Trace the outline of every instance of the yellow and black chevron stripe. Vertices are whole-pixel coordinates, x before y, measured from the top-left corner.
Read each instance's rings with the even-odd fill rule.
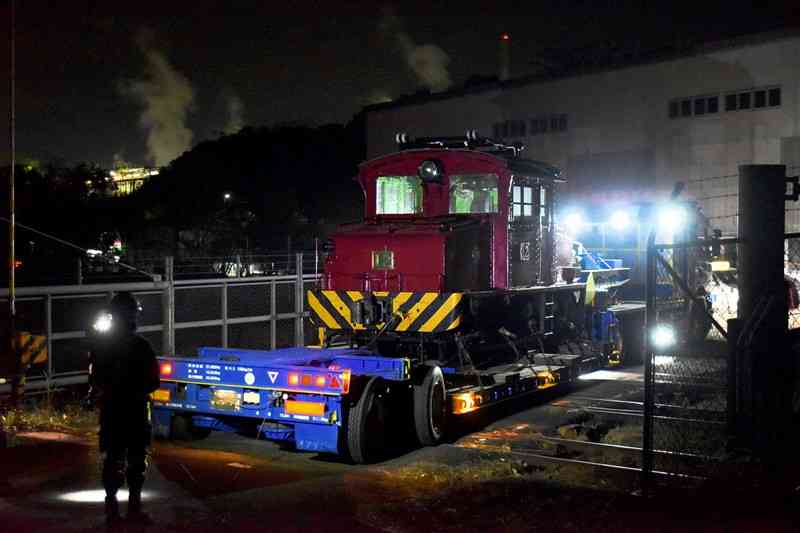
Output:
[[[463,315],[462,305],[463,293],[415,292],[378,292],[315,290],[307,293],[308,304],[316,323],[320,326],[335,330],[365,330],[369,326],[354,322],[351,311],[355,303],[373,294],[377,300],[390,300],[392,313],[401,315],[401,319],[391,330],[399,332],[411,332],[434,333],[454,330],[461,324]],[[372,326],[380,328],[383,324],[377,324]]]

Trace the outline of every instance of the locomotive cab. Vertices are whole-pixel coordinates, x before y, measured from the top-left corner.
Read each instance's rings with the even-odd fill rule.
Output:
[[[342,227],[332,237],[334,252],[327,258],[321,288],[308,293],[309,306],[323,342],[339,337],[352,345],[369,345],[390,356],[407,355],[415,361],[464,359],[464,343],[457,338],[479,339],[478,344],[507,344],[510,337],[516,339],[520,349],[536,348],[540,352],[558,330],[556,307],[563,307],[566,318],[582,300],[582,284],[555,283],[555,236],[553,214],[558,183],[564,181],[555,167],[520,157],[520,148],[474,137],[425,139],[400,143],[400,151],[362,163],[357,179],[365,194],[365,219],[360,223]]]

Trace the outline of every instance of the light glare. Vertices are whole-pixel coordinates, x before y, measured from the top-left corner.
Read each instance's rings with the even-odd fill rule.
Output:
[[[659,210],[658,217],[658,223],[659,227],[672,233],[682,230],[686,224],[686,212],[682,207],[675,205],[666,205]]]
[[[59,500],[74,503],[101,503],[105,501],[105,491],[102,489],[88,490],[78,491],[61,494],[57,497]],[[117,499],[121,502],[128,502],[128,490],[122,489],[117,492]],[[142,491],[142,500],[152,499],[155,494],[150,491]]]
[[[582,214],[578,212],[571,212],[565,216],[564,221],[567,228],[574,231],[578,231],[582,228],[584,224],[584,220]]]
[[[624,211],[618,211],[613,213],[609,221],[609,223],[614,230],[620,231],[625,229],[629,226],[631,221],[628,213]]]
[[[664,349],[672,347],[676,344],[677,340],[675,331],[672,327],[665,325],[657,325],[654,329],[651,335],[651,339],[654,347],[658,349]]]
[[[103,313],[97,317],[93,325],[94,330],[99,333],[107,333],[111,329],[112,325],[112,316],[107,313]]]

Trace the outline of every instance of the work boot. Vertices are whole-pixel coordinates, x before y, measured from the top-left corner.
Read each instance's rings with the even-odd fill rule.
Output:
[[[105,499],[105,512],[106,524],[110,527],[118,524],[121,520],[118,501],[115,495],[107,495]]]
[[[130,489],[129,494],[127,513],[127,520],[141,524],[152,524],[152,519],[146,513],[142,511],[141,500],[141,489]]]

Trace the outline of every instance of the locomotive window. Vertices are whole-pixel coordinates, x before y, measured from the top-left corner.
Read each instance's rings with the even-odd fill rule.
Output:
[[[477,213],[496,213],[498,209],[498,183],[496,174],[472,174],[468,175],[450,175],[450,204],[449,213],[454,214]]]
[[[524,186],[516,185],[512,187],[512,217],[514,218],[523,216],[528,217],[533,216],[533,188],[529,186]]]
[[[378,176],[377,183],[376,214],[417,214],[422,212],[422,187],[421,180],[415,176]]]

